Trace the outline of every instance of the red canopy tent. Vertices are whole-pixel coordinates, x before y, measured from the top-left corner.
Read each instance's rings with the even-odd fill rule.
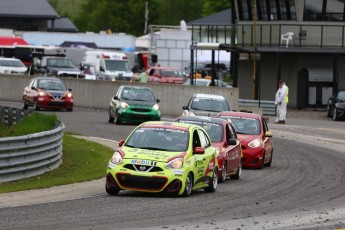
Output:
[[[19,37],[2,36],[0,36],[0,46],[10,46],[25,45],[29,45],[29,43],[25,41],[25,40]]]

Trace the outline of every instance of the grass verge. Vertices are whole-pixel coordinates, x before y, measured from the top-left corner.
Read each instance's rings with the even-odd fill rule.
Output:
[[[105,175],[107,164],[114,151],[110,148],[97,143],[74,137],[65,133],[63,141],[63,152],[62,163],[57,169],[35,177],[19,180],[19,181],[3,183],[0,186],[0,193],[45,188],[61,185],[86,181],[97,179],[104,177]]]
[[[49,114],[33,113],[25,117],[17,124],[11,127],[7,127],[6,125],[2,124],[0,126],[0,138],[3,137],[9,137],[25,135],[35,133],[37,133],[50,130],[57,124],[58,120],[57,116],[54,114]]]

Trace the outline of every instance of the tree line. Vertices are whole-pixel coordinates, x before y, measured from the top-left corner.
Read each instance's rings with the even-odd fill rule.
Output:
[[[68,16],[81,32],[91,31],[96,32],[102,31],[121,32],[137,36],[144,35],[146,20],[148,25],[179,25],[181,20],[190,21],[230,8],[231,5],[230,0],[96,0],[49,0],[50,3],[61,16]]]

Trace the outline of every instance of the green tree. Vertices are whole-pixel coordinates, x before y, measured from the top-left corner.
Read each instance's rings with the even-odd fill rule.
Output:
[[[221,11],[227,9],[231,7],[231,1],[229,0],[208,0],[204,2],[203,9],[202,16],[207,16]]]

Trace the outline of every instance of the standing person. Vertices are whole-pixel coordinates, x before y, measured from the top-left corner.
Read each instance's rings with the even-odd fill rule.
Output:
[[[288,96],[288,88],[283,80],[279,80],[278,85],[279,83],[279,87],[276,93],[275,100],[275,104],[277,107],[277,111],[276,124],[285,124],[287,110]]]
[[[144,68],[141,73],[138,75],[134,75],[133,78],[135,81],[138,81],[142,83],[147,83],[148,77],[147,73],[146,72]]]

